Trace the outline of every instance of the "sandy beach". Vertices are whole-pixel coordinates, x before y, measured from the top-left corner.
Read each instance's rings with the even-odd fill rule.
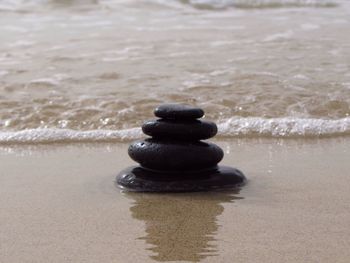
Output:
[[[0,0],[0,263],[163,262],[268,263],[334,263],[350,263],[350,1],[339,0],[35,0]],[[180,120],[168,116],[171,123],[164,134],[141,133],[143,122],[154,119],[154,108],[169,103],[187,104],[204,110],[203,120],[215,122],[219,131],[213,141],[224,150],[225,156],[221,164],[241,169],[248,179],[248,184],[234,191],[170,194],[152,194],[124,192],[115,186],[115,178],[120,171],[134,163],[127,154],[129,142],[158,134],[163,146],[166,140],[203,140],[211,137],[194,135],[193,128],[201,126],[193,118]],[[176,157],[182,162],[186,155],[178,151],[159,161],[167,170]],[[211,161],[223,155],[217,148],[215,154],[196,167],[202,169],[212,165]],[[189,158],[188,163],[168,170],[194,169],[194,158]],[[156,158],[148,154],[143,156],[144,163]],[[197,162],[205,152],[201,150],[194,154]],[[211,136],[216,128],[208,124]],[[153,150],[164,158],[164,151]]]
[[[235,139],[217,142],[225,151],[223,164],[235,166],[244,171],[250,182],[239,191],[231,192],[176,194],[162,194],[122,193],[114,184],[115,177],[119,170],[134,163],[127,156],[127,144],[72,144],[12,146],[0,146],[0,226],[0,262],[155,262],[159,261],[214,262],[350,262],[350,208],[349,159],[350,139],[335,138],[321,140]]]

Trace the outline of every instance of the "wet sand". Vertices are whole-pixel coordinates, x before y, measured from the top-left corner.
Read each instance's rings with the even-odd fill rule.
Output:
[[[233,262],[350,262],[350,163],[350,139],[337,138],[317,140],[283,140],[259,139],[219,141],[226,154],[223,164],[235,166],[245,172],[249,180],[248,184],[239,191],[215,193],[170,194],[166,195],[153,194],[123,193],[114,186],[115,177],[119,170],[133,163],[126,154],[127,144],[89,144],[22,146],[0,146],[0,262],[152,262],[156,261]]]

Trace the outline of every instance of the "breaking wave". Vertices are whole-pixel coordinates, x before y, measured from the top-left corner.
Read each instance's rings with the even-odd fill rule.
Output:
[[[21,143],[53,143],[86,142],[120,142],[127,141],[135,139],[140,138],[142,133],[140,128],[133,128],[129,129],[112,131],[114,130],[99,130],[81,131],[66,129],[29,129],[20,131],[8,132],[0,132],[0,144],[12,144]]]
[[[346,118],[334,120],[318,119],[284,118],[271,118],[271,119],[255,117],[244,118],[240,117],[233,117],[218,124],[219,133],[216,138],[239,137],[268,137],[291,138],[314,138],[340,136],[345,136],[350,135],[350,118]],[[42,143],[98,142],[123,142],[138,139],[144,136],[139,128],[132,128],[121,130],[99,130],[81,131],[66,129],[29,129],[20,131],[6,132],[0,132],[0,144]]]
[[[182,5],[186,5],[191,6],[197,9],[209,9],[217,10],[231,8],[231,7],[244,9],[257,8],[272,8],[295,7],[333,7],[338,5],[339,0],[263,0],[149,0],[139,1],[133,1],[137,4],[149,3],[151,5],[158,4],[172,8],[176,8]],[[99,0],[4,0],[0,2],[0,11],[23,12],[30,12],[36,10],[41,7],[85,7],[90,6],[92,10],[95,8],[106,6],[109,8],[119,7],[127,4],[127,1]]]
[[[330,0],[178,0],[182,3],[191,5],[196,8],[203,9],[224,9],[232,7],[239,8],[247,9],[252,8],[271,8],[294,7],[332,7],[337,6],[337,2]]]
[[[243,118],[235,117],[226,120],[218,125],[221,136],[235,136],[280,137],[316,137],[350,135],[350,117],[334,120],[321,119],[297,118],[288,117],[284,118],[269,118],[271,119],[256,117]]]

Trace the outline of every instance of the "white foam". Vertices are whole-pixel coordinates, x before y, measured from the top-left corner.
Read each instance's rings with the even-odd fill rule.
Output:
[[[70,142],[105,142],[122,141],[126,141],[136,139],[141,137],[142,133],[140,128],[133,128],[129,129],[112,131],[114,130],[101,130],[79,131],[67,129],[29,129],[20,131],[8,132],[0,132],[0,144],[13,143],[47,143]]]
[[[324,7],[329,7],[336,6],[340,0],[144,0],[154,3],[169,7],[170,8],[181,8],[183,3],[191,5],[193,7],[201,9],[224,9],[232,7],[241,8],[261,8],[296,7],[307,7],[311,6]],[[73,0],[69,1],[55,0],[0,0],[0,12],[12,12],[23,11],[30,12],[35,10],[44,6],[79,6],[83,7],[92,5],[94,9],[96,5],[112,7],[113,6],[120,7],[120,4],[128,3],[130,1],[94,0]],[[102,26],[110,26],[110,24],[105,24]]]
[[[302,24],[301,26],[302,30],[308,31],[313,30],[319,29],[320,27],[320,26],[316,24],[312,24],[306,23],[307,24]]]
[[[323,7],[334,6],[337,4],[335,0],[188,0],[186,1],[182,0],[178,0],[182,2],[187,2],[195,7],[204,8],[210,8],[219,9],[231,7],[246,8],[255,8],[278,7],[284,7],[293,6],[298,7],[298,6],[302,7],[313,6]]]
[[[234,117],[221,122],[218,126],[219,131],[221,136],[246,136],[279,137],[310,137],[329,136],[350,135],[350,117],[335,120],[327,119],[294,118],[290,117],[282,118],[270,118],[250,117],[246,118]]]
[[[41,78],[39,79],[35,79],[30,81],[31,84],[42,84],[52,86],[57,86],[61,83],[60,82],[54,79],[48,78]]]
[[[286,40],[290,39],[293,35],[294,34],[293,31],[289,30],[288,31],[280,33],[270,35],[266,36],[263,40],[264,42],[268,42],[282,40]]]
[[[5,76],[9,74],[9,72],[5,70],[0,70],[0,77],[1,77]]]
[[[291,137],[301,138],[305,137],[312,138],[317,138],[325,136],[343,136],[350,135],[350,117],[335,120],[323,119],[282,118],[268,118],[250,117],[246,118],[238,117],[233,117],[223,121],[218,124],[218,138],[223,137]],[[29,129],[20,131],[6,132],[0,132],[0,144],[43,143],[59,143],[82,142],[123,142],[138,139],[144,137],[140,128],[133,128],[121,130],[99,130],[81,131],[66,129]]]

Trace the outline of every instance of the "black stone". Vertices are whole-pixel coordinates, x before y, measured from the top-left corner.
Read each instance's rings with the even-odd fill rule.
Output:
[[[200,191],[221,190],[230,189],[242,186],[246,181],[245,176],[237,169],[225,166],[216,166],[209,169],[203,170],[179,172],[173,172],[157,171],[145,169],[139,166],[133,166],[122,171],[117,177],[117,185],[122,188],[130,191],[149,192],[187,192]]]
[[[117,185],[123,189],[132,191],[153,192],[176,192],[220,190],[231,189],[243,185],[246,181],[245,176],[238,170],[234,168],[223,166],[217,166],[222,159],[224,154],[221,148],[214,144],[201,141],[215,136],[217,132],[217,127],[215,123],[197,120],[199,118],[203,117],[204,113],[202,109],[180,104],[164,104],[155,109],[154,114],[161,119],[148,121],[141,127],[144,133],[152,137],[144,140],[135,142],[131,144],[128,150],[129,156],[141,165],[127,168],[117,175]]]
[[[144,123],[142,127],[143,132],[147,135],[151,136],[155,138],[165,138],[183,140],[204,140],[212,137],[216,135],[217,131],[217,127],[215,123],[207,121],[200,121],[198,120],[188,121],[168,120],[160,119],[158,120],[151,120]]]
[[[180,104],[163,104],[156,108],[154,112],[155,116],[166,119],[195,119],[203,117],[204,113],[202,109],[186,105]]]
[[[171,140],[167,140],[147,139],[142,141],[138,141],[131,144],[128,151],[130,157],[135,161],[141,164],[143,167],[156,170],[190,170],[203,169],[214,166],[222,160],[224,154],[221,148],[214,144],[202,142],[190,142]]]

